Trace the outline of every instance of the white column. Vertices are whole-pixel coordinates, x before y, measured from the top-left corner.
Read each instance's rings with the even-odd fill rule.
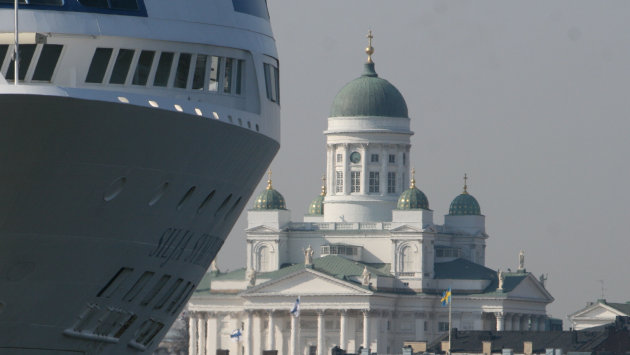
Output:
[[[206,354],[209,355],[216,354],[216,350],[218,349],[218,344],[217,340],[219,332],[218,325],[217,314],[209,314],[206,321],[206,331],[207,335],[206,346]]]
[[[299,318],[294,316],[290,313],[289,317],[290,317],[291,322],[289,350],[289,355],[299,355],[297,352],[297,346],[298,330]]]
[[[317,314],[317,355],[326,355],[325,346],[325,324],[324,311],[318,311]]]
[[[197,355],[197,336],[198,338],[197,329],[197,321],[196,316],[194,313],[190,313],[189,324],[189,351],[188,351],[190,355]]]
[[[521,330],[520,325],[520,315],[518,314],[514,314],[512,318],[512,330],[515,331],[519,331]]]
[[[267,350],[275,350],[275,320],[273,316],[273,311],[269,311],[268,316],[268,325]]]
[[[343,167],[344,175],[343,179],[344,181],[343,192],[344,190],[344,195],[349,195],[351,190],[350,187],[350,169],[349,156],[350,152],[349,147],[346,143],[344,146]]]
[[[327,187],[327,194],[332,195],[336,194],[335,191],[335,183],[334,179],[335,171],[336,158],[335,145],[329,144],[327,147],[327,171],[326,173],[327,179],[326,183]]]
[[[363,348],[369,348],[370,343],[369,342],[369,330],[370,326],[369,322],[370,322],[369,314],[369,310],[363,310],[363,342],[362,344]]]
[[[370,334],[369,338],[370,340],[369,344],[370,352],[378,353],[387,351],[385,347],[379,347],[379,344],[383,344],[380,342],[384,335],[381,331],[381,324],[383,320],[382,313],[380,312],[374,312],[371,318],[370,323],[370,328],[369,330]]]
[[[496,330],[499,331],[503,331],[504,329],[504,314],[501,312],[495,312],[496,322]]]
[[[545,331],[545,316],[540,316],[538,319],[538,330],[541,331]]]
[[[347,350],[347,319],[347,311],[343,309],[340,313],[340,332],[339,347],[345,350]]]
[[[361,154],[361,177],[360,181],[361,183],[361,187],[360,192],[365,195],[369,193],[368,184],[368,171],[367,166],[369,159],[368,161],[367,153],[368,153],[367,149],[365,145],[362,145],[360,152]]]
[[[205,314],[200,314],[198,318],[198,324],[197,328],[198,332],[198,343],[198,354],[201,355],[205,355],[206,345],[206,325]]]
[[[252,335],[253,328],[252,325],[253,320],[253,316],[251,311],[247,311],[246,314],[245,335],[245,354],[243,355],[253,355],[252,346],[253,333]],[[212,354],[207,354],[210,355]]]
[[[263,345],[263,339],[262,335],[263,331],[261,313],[254,313],[254,319],[253,330],[254,334],[253,345],[253,355],[257,355],[262,353]]]

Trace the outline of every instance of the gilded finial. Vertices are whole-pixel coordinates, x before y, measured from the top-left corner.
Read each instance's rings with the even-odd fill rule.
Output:
[[[322,183],[321,192],[321,196],[326,196],[326,179],[325,175],[322,175],[322,179],[321,177]]]
[[[272,173],[271,169],[269,169],[268,174],[267,188],[265,189],[270,190],[272,189],[272,178],[271,180]]]
[[[463,193],[466,194],[467,194],[467,180],[468,178],[466,173],[465,172],[464,178],[464,182]]]
[[[411,189],[416,188],[415,183],[415,168],[412,168],[411,173],[412,173],[412,177],[410,183],[410,187]]]
[[[368,39],[368,47],[366,47],[365,51],[368,56],[367,63],[373,63],[372,59],[371,57],[374,52],[374,48],[372,46],[372,41],[373,37],[372,32],[370,29],[367,36],[366,36]]]

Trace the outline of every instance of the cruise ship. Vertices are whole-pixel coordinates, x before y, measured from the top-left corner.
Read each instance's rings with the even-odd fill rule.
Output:
[[[13,0],[0,0],[0,251],[0,354],[33,355],[84,354],[151,354],[182,309],[218,251],[278,149],[280,132],[279,63],[265,0],[21,0],[16,12]]]

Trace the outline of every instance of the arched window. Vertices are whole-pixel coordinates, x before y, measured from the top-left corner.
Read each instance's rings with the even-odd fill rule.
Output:
[[[256,270],[259,272],[263,272],[270,271],[271,258],[270,257],[270,248],[266,246],[263,246],[259,248],[257,258],[258,263],[257,264]]]
[[[413,251],[412,247],[408,246],[406,246],[402,249],[401,254],[401,262],[402,272],[408,272],[415,271],[414,268]]]

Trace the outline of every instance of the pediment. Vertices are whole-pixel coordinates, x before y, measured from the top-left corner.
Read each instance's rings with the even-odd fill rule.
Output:
[[[596,303],[581,310],[569,316],[575,318],[601,319],[606,320],[614,319],[618,316],[627,316],[624,313],[614,308],[604,304],[600,303]]]
[[[241,295],[245,297],[252,296],[286,295],[295,296],[306,295],[311,296],[315,295],[319,296],[324,295],[371,295],[372,292],[352,283],[342,280],[336,278],[311,269],[306,268],[296,272],[277,279],[273,279],[244,291]]]
[[[259,226],[253,227],[245,230],[246,233],[251,234],[276,234],[282,231],[279,230],[268,226],[262,225]]]
[[[390,230],[391,233],[419,233],[423,232],[423,229],[415,227],[408,225],[402,225],[397,227]]]
[[[508,293],[508,297],[513,298],[521,298],[535,300],[539,300],[545,302],[551,302],[555,299],[551,295],[532,274],[528,274],[513,290]]]

